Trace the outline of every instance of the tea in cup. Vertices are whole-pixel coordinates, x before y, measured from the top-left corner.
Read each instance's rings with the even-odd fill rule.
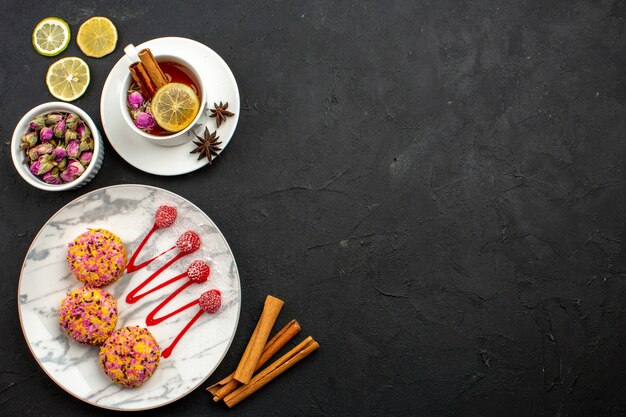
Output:
[[[120,97],[123,117],[133,130],[154,144],[165,146],[175,146],[190,141],[193,137],[193,127],[201,125],[209,118],[206,114],[206,92],[202,77],[192,65],[173,51],[171,55],[161,54],[154,56],[148,48],[137,52],[132,44],[124,49],[130,61],[129,72],[123,82]]]

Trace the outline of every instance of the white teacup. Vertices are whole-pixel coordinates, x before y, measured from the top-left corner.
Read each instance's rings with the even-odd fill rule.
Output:
[[[181,65],[190,72],[198,88],[200,106],[197,114],[192,123],[187,127],[181,131],[164,136],[153,135],[142,130],[137,127],[131,117],[128,110],[128,91],[132,83],[132,78],[129,70],[122,82],[122,87],[120,93],[120,103],[122,115],[127,124],[138,134],[154,144],[161,146],[176,146],[188,142],[194,138],[194,131],[205,125],[208,120],[205,83],[202,77],[194,67],[189,62],[177,55],[177,51],[172,51],[172,54],[154,54],[155,58],[158,62],[173,62]],[[124,49],[129,66],[134,63],[139,61],[135,47],[131,44]]]

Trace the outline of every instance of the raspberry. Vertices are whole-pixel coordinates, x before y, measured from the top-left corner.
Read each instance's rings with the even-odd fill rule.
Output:
[[[210,314],[212,314],[218,311],[221,305],[221,295],[220,291],[216,289],[212,289],[203,293],[199,298],[199,304],[202,310]]]
[[[210,267],[204,261],[196,260],[190,264],[186,272],[188,277],[192,282],[196,283],[200,283],[204,282],[208,279],[210,272]]]
[[[186,254],[194,252],[199,249],[201,244],[201,240],[199,236],[195,232],[191,231],[187,231],[180,236],[176,243],[177,248],[181,253]]]
[[[167,228],[173,224],[177,217],[177,211],[175,207],[165,205],[161,205],[157,210],[155,216],[155,223],[158,228]]]

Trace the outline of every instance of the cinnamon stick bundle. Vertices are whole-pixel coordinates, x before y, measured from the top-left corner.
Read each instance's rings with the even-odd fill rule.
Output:
[[[156,60],[149,49],[145,48],[138,53],[138,56],[149,78],[153,82],[157,89],[163,86],[168,83],[168,81],[165,75],[159,66]]]
[[[255,372],[259,369],[277,352],[301,330],[299,323],[295,320],[292,320],[272,337],[266,344],[255,368]],[[234,373],[231,373],[230,375],[206,389],[214,395],[213,399],[216,403],[225,397],[241,385],[239,382],[233,379]]]
[[[283,373],[311,353],[319,348],[319,344],[309,336],[294,348],[252,378],[248,384],[241,386],[224,398],[224,401],[229,408],[231,408],[270,382],[275,378]]]
[[[156,94],[157,88],[156,86],[149,77],[145,69],[141,63],[133,63],[129,68],[132,77],[135,84],[139,86],[143,95],[152,98]]]
[[[158,89],[168,83],[167,79],[150,50],[147,48],[140,51],[138,54],[140,62],[132,64],[129,68],[133,80],[140,88],[143,94],[151,98],[155,95]]]
[[[260,319],[246,348],[238,366],[233,375],[233,379],[243,384],[249,383],[255,370],[261,356],[270,333],[284,303],[283,301],[275,297],[268,295],[265,301],[263,310]]]

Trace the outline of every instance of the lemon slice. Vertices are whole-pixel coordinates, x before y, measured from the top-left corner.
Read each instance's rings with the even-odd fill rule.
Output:
[[[77,35],[77,43],[81,51],[89,57],[100,58],[114,51],[118,38],[117,30],[112,21],[105,17],[92,17],[83,23],[79,28]]]
[[[46,83],[51,94],[56,98],[66,101],[72,101],[83,95],[89,85],[90,79],[90,73],[88,65],[81,59],[77,57],[67,57],[54,62],[49,68],[46,77]]]
[[[53,56],[57,55],[66,49],[70,40],[70,29],[67,23],[62,19],[55,17],[48,17],[39,22],[34,29],[32,35],[32,42],[33,46],[38,53],[45,56]]]
[[[182,130],[189,126],[195,118],[199,109],[199,100],[193,89],[187,85],[180,83],[168,83],[159,89],[152,99],[151,110],[157,124],[169,132],[177,132]]]

